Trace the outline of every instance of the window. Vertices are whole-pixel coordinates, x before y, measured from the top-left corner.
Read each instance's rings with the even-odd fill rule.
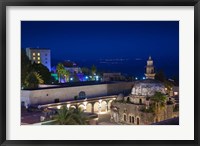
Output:
[[[139,99],[139,104],[142,104],[142,99]]]
[[[35,57],[33,57],[33,60],[35,60]]]
[[[40,60],[40,57],[38,57],[38,60]]]
[[[137,125],[141,124],[140,123],[140,121],[138,117],[137,118]]]
[[[47,56],[47,54],[44,55]]]
[[[129,122],[132,123],[132,119],[130,115],[129,118]]]
[[[54,102],[55,103],[59,103],[59,99],[55,99]]]
[[[124,120],[126,123],[127,118],[125,114],[124,115]]]
[[[134,116],[132,116],[132,123],[134,123]]]
[[[40,56],[40,53],[38,53],[38,56]]]
[[[47,64],[47,60],[45,63]]]
[[[86,93],[83,91],[82,90],[79,94],[79,98],[84,98],[82,99],[86,98]]]
[[[35,56],[35,53],[32,53],[33,56]]]
[[[40,64],[40,61],[38,61],[38,64]]]

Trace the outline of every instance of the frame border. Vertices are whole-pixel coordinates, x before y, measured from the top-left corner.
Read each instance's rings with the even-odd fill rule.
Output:
[[[28,145],[43,145],[41,146],[50,145],[60,145],[58,146],[65,145],[89,145],[93,144],[100,145],[134,145],[149,146],[158,145],[158,144],[162,146],[166,145],[189,146],[199,145],[200,141],[199,130],[200,132],[199,119],[199,114],[200,109],[198,105],[200,105],[199,98],[198,100],[200,89],[198,92],[198,87],[200,80],[198,74],[200,69],[198,66],[200,63],[200,58],[197,57],[200,56],[200,50],[199,52],[200,46],[200,0],[122,0],[62,0],[4,0],[0,0],[0,23],[0,39],[0,88],[0,143],[2,146],[9,145],[15,146]],[[116,141],[112,140],[80,140],[76,141],[72,140],[61,140],[63,141],[55,140],[50,141],[48,140],[6,140],[6,7],[9,6],[194,6],[194,78],[194,97],[195,95],[194,104],[194,140],[133,140],[120,140]]]

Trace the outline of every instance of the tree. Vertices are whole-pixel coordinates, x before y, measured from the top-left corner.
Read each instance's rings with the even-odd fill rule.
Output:
[[[32,71],[36,72],[41,75],[41,77],[43,80],[45,84],[47,84],[51,83],[51,74],[48,69],[47,67],[40,63],[41,64],[38,64],[34,62],[30,67],[31,67]]]
[[[58,110],[58,113],[55,118],[57,120],[58,124],[63,125],[75,125],[76,123],[76,122],[73,118],[73,110],[71,109],[68,110],[66,106],[62,106],[61,109]]]
[[[159,115],[166,107],[166,103],[167,97],[163,94],[159,92],[155,92],[154,96],[153,96],[150,98],[151,102],[151,107],[156,117],[157,119]]]
[[[93,65],[92,64],[91,70],[92,76],[92,80],[95,80],[94,76],[96,75],[96,71],[97,71],[96,67]]]
[[[75,110],[74,108],[74,116],[73,117],[74,119],[78,125],[86,125],[87,123],[88,118],[84,115],[84,113],[80,108],[76,108]]]
[[[85,75],[89,75],[90,73],[90,69],[85,67],[81,68],[83,74]]]
[[[58,124],[63,125],[83,125],[87,124],[87,120],[88,120],[86,116],[84,115],[83,111],[82,111],[79,109],[78,108],[76,109],[71,108],[67,109],[66,106],[62,106],[61,109],[58,110],[58,113],[55,118],[57,120]]]
[[[93,65],[92,64],[91,71],[92,75],[95,75],[97,70],[95,66]]]
[[[21,50],[21,87],[25,87],[26,85],[25,84],[25,80],[27,76],[31,70],[30,68],[31,64],[31,62],[27,56],[25,50]]]
[[[73,81],[75,82],[79,82],[80,81],[78,76],[75,72],[73,76]]]
[[[66,82],[69,82],[70,72],[69,71],[64,69],[62,73],[64,75]]]
[[[65,71],[64,65],[61,63],[59,63],[56,68],[57,74],[58,74],[59,82],[60,84],[61,80],[61,76],[65,73],[64,69]]]
[[[42,78],[41,79],[41,75],[40,75],[36,72],[31,72],[26,76],[25,81],[25,87],[28,88],[37,88],[39,84],[43,84],[44,82]]]

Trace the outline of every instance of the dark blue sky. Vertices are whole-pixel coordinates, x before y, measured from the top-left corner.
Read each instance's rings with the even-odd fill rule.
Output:
[[[107,59],[120,58],[131,59],[140,58],[145,61],[150,54],[157,63],[158,68],[163,68],[163,70],[171,70],[172,68],[166,68],[171,65],[174,66],[173,71],[177,73],[178,69],[179,53],[179,21],[59,21],[21,21],[21,42],[22,48],[31,47],[50,48],[52,53],[52,61],[56,63],[56,60],[70,60],[81,61],[83,60],[92,62],[96,61],[100,59]]]

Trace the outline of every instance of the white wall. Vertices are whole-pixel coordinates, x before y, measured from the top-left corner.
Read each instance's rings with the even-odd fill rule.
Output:
[[[39,104],[54,103],[55,98],[56,99],[59,99],[59,101],[64,101],[72,99],[74,99],[74,96],[78,96],[79,94],[79,92],[84,91],[86,94],[87,98],[104,96],[112,94],[118,94],[124,90],[131,90],[133,83],[131,82],[120,82],[122,83],[106,84],[97,85],[81,86],[71,87],[51,88],[47,89],[29,90],[21,90],[21,101],[28,102],[28,104]]]

